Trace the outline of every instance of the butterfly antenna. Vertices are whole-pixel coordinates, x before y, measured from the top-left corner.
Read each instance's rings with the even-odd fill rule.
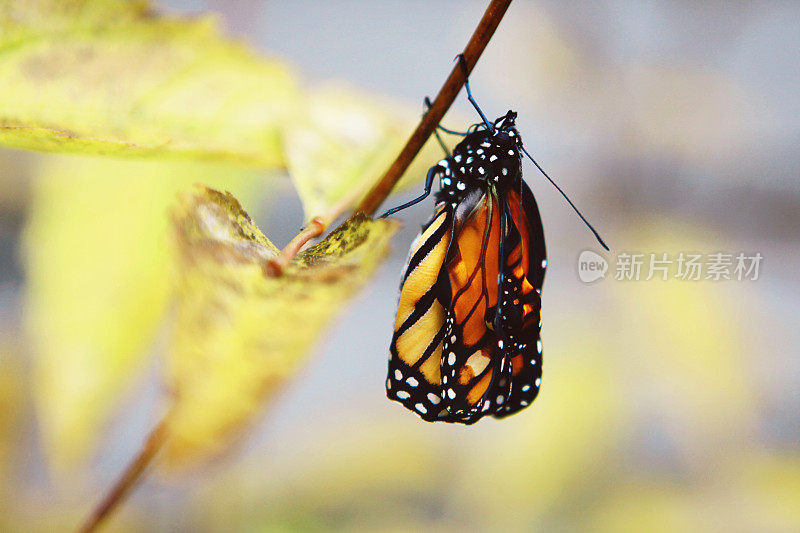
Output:
[[[455,59],[458,60],[460,66],[464,75],[465,80],[464,84],[469,102],[471,103],[478,113],[489,131],[494,131],[494,127],[492,123],[488,121],[488,120],[473,97],[471,91],[468,78],[468,71],[466,62],[462,54],[458,54]]]
[[[520,147],[525,154],[545,177],[559,192],[566,200],[569,204],[594,235],[600,244],[606,251],[611,251],[595,229],[581,213],[578,209],[565,193],[550,177],[524,147]]]

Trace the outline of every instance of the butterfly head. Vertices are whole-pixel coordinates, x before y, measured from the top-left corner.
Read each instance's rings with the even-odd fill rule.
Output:
[[[511,189],[519,186],[522,171],[521,162],[521,140],[515,125],[516,112],[510,111],[505,115],[499,118],[490,126],[486,124],[479,124],[455,147],[451,156],[439,162],[438,166],[442,169],[441,176],[441,190],[440,197],[456,202],[474,190],[485,190],[489,187],[502,191]]]
[[[493,139],[499,144],[506,144],[516,146],[520,143],[518,131],[517,132],[515,121],[517,116],[516,112],[509,110],[506,115],[498,118],[493,125]]]
[[[478,137],[470,144],[479,146],[475,151],[480,150],[481,159],[486,163],[486,173],[484,179],[497,188],[504,189],[516,186],[521,178],[521,139],[515,123],[517,113],[509,110],[506,115],[500,117],[493,123],[491,128],[485,125],[477,129],[472,135]]]

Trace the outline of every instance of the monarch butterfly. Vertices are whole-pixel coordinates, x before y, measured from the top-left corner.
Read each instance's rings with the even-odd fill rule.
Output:
[[[463,56],[458,57],[464,70],[467,95],[483,121],[471,127],[449,155],[437,163],[427,173],[424,193],[412,201],[385,212],[384,217],[425,199],[429,194],[436,175],[441,180],[434,213],[412,244],[402,278],[399,302],[390,352],[386,388],[389,399],[397,401],[427,421],[473,424],[487,414],[499,418],[514,414],[534,401],[539,391],[542,376],[541,293],[547,263],[542,223],[534,196],[522,177],[522,154],[526,152],[515,124],[517,114],[512,111],[490,123],[472,97]]]

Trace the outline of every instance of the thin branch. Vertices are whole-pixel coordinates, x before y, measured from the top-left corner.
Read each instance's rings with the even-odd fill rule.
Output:
[[[419,124],[396,159],[381,179],[365,197],[355,211],[372,215],[389,194],[440,122],[462,88],[465,80],[464,74],[460,66],[456,63],[445,83],[442,87],[432,105]],[[499,24],[512,0],[492,0],[463,52],[467,68],[467,75],[471,72]]]
[[[465,83],[464,73],[460,65],[456,64],[427,112],[395,160],[381,179],[366,195],[354,212],[372,215],[380,204],[384,201],[440,122]],[[324,217],[316,217],[296,235],[277,257],[266,262],[263,268],[265,275],[271,277],[280,276],[286,266],[311,240],[322,235],[332,221],[345,211],[347,203],[343,202]],[[463,52],[467,68],[467,75],[471,72],[498,26],[512,0],[492,0],[486,10]]]
[[[327,227],[327,223],[325,223],[321,217],[315,217],[285,247],[278,256],[267,261],[263,266],[264,274],[268,277],[278,277],[282,275],[283,270],[296,255],[302,250],[305,245],[313,239],[322,235]]]
[[[78,533],[87,533],[96,531],[101,522],[109,516],[129,494],[141,478],[146,469],[160,450],[167,437],[167,422],[169,414],[161,420],[151,432],[139,453],[129,464],[100,504],[95,509],[93,513],[81,527]]]
[[[358,192],[354,191],[329,208],[327,212],[312,219],[284,248],[278,256],[265,262],[262,268],[264,275],[268,277],[278,277],[282,275],[284,269],[298,253],[304,249],[312,239],[319,237],[325,232],[329,225],[347,210],[357,199]]]

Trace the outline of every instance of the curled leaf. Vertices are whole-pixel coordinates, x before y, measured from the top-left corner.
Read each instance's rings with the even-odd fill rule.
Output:
[[[200,187],[194,193],[184,196],[176,210],[173,219],[179,258],[177,284],[177,320],[173,344],[169,354],[167,372],[175,403],[169,419],[170,437],[165,446],[165,459],[174,466],[187,466],[222,452],[257,413],[260,407],[298,370],[313,342],[327,322],[336,315],[351,294],[368,279],[387,249],[389,239],[397,227],[393,221],[373,221],[363,216],[348,220],[321,242],[298,255],[285,269],[281,277],[267,277],[264,272],[264,263],[279,253],[254,224],[232,195]]]
[[[26,328],[30,336],[34,400],[38,413],[39,431],[50,466],[63,471],[87,458],[100,432],[152,355],[151,348],[169,297],[169,270],[168,223],[166,214],[177,193],[198,180],[229,187],[241,194],[263,184],[255,173],[220,164],[185,162],[120,161],[100,158],[52,157],[44,159],[32,184],[30,213],[24,238]]]
[[[331,222],[329,213],[337,214],[356,204],[378,180],[399,152],[410,135],[418,118],[418,111],[399,108],[377,100],[373,96],[335,85],[328,85],[310,92],[302,109],[286,123],[285,132],[286,165],[303,203],[307,221],[318,215],[327,223]],[[429,141],[406,173],[401,186],[423,179],[426,170],[442,152]]]
[[[195,158],[215,158],[256,163],[265,166],[280,166],[283,162],[279,147],[279,126],[294,107],[295,89],[293,77],[285,65],[258,57],[241,44],[222,38],[212,17],[185,19],[156,16],[145,2],[126,2],[110,0],[33,0],[0,3],[0,144],[34,150],[126,154],[146,156],[180,155]]]

